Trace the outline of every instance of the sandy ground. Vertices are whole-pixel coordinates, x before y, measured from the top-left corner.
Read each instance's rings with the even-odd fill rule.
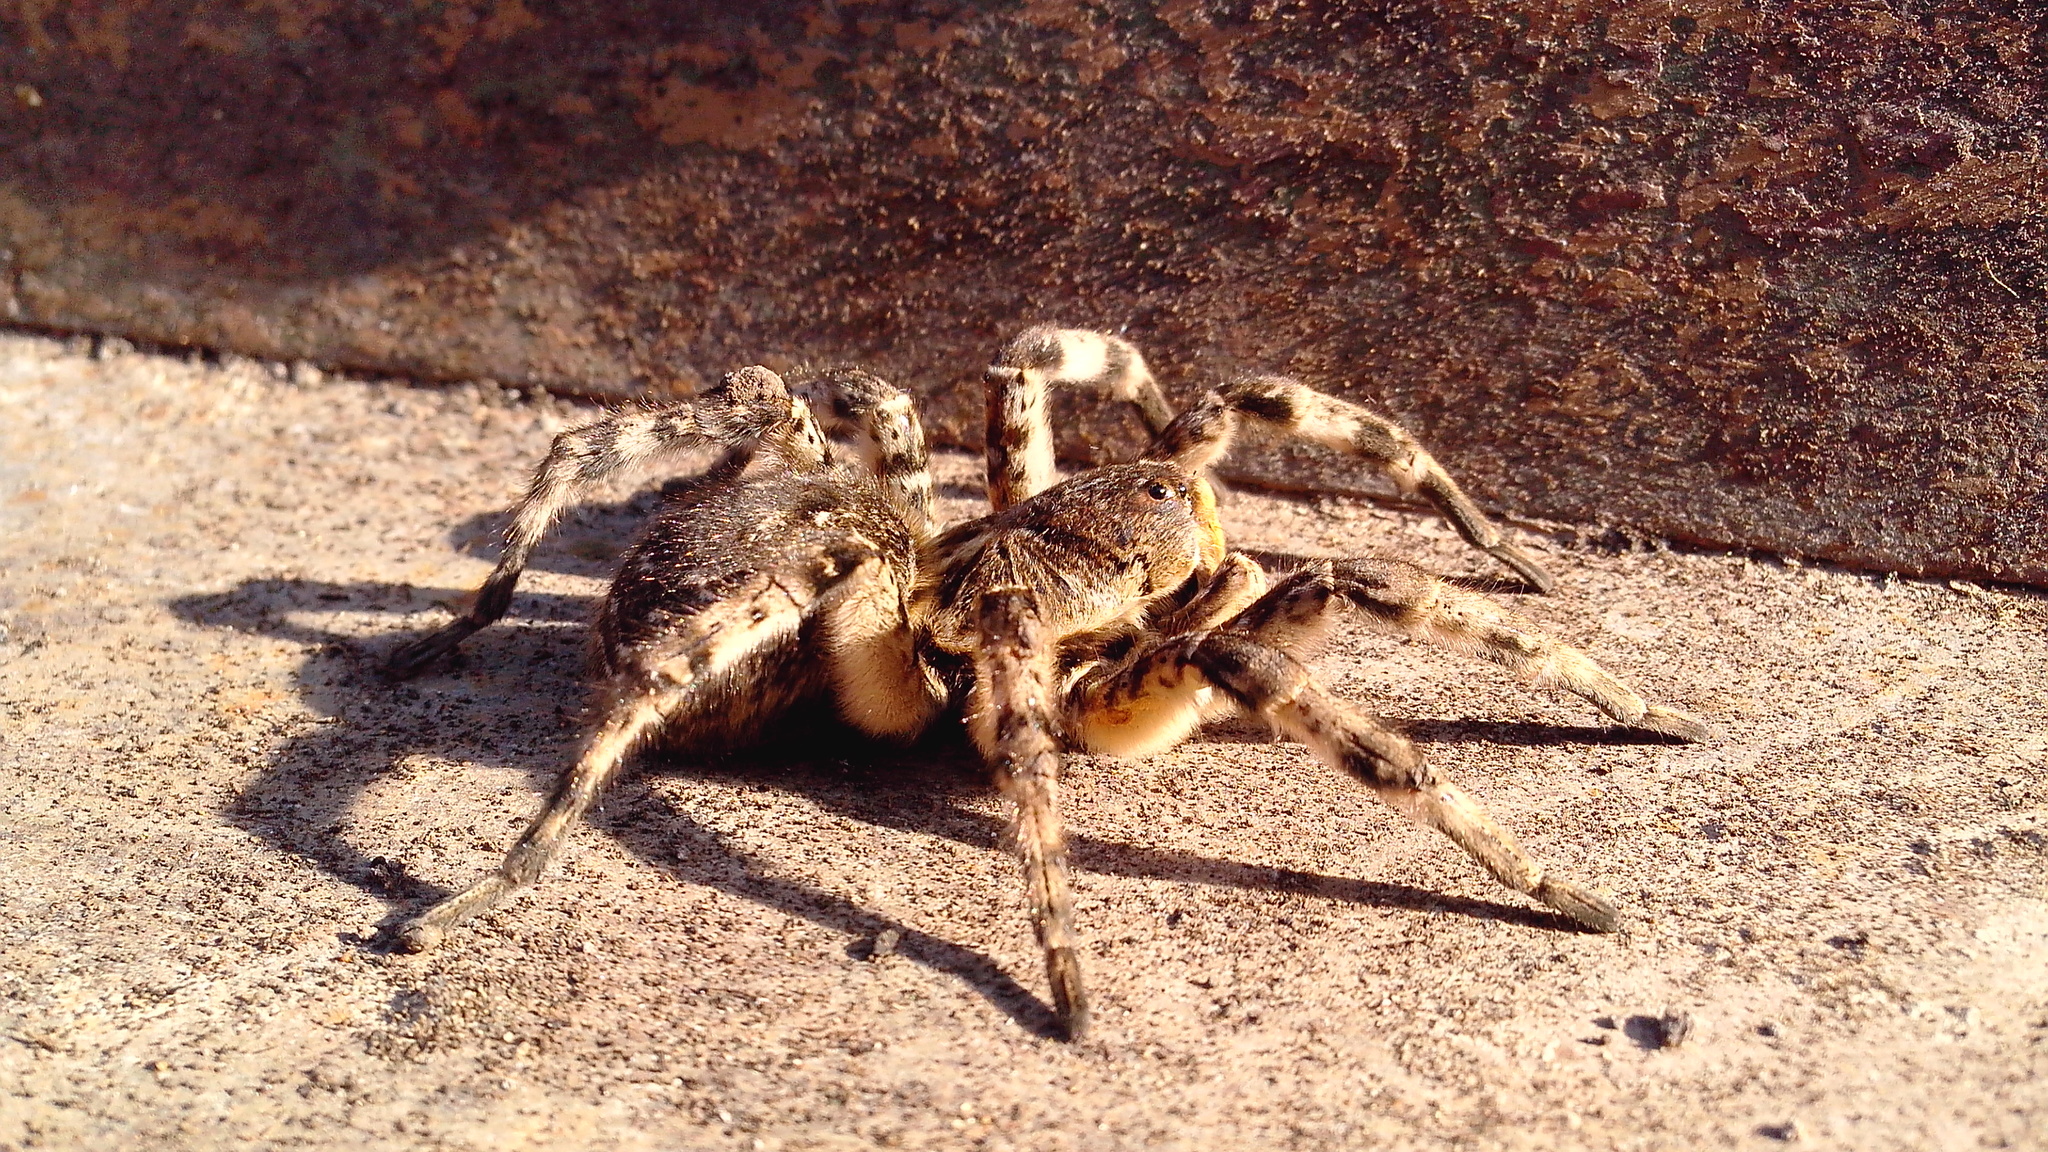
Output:
[[[1516,604],[1653,695],[1713,718],[1726,739],[1688,748],[1611,733],[1576,699],[1526,691],[1484,666],[1410,645],[1347,638],[1318,663],[1328,683],[1396,718],[1540,855],[1614,893],[1633,918],[1624,935],[1582,935],[1496,886],[1442,839],[1408,825],[1293,747],[1236,727],[1147,762],[1075,757],[1067,801],[1097,1027],[1075,1046],[1048,1039],[1041,975],[993,797],[970,758],[948,743],[890,755],[826,734],[811,754],[658,764],[623,785],[536,891],[422,958],[383,954],[376,928],[492,864],[579,738],[584,618],[611,556],[654,497],[621,493],[576,515],[541,558],[509,622],[475,638],[452,669],[397,687],[374,674],[391,645],[439,622],[488,569],[495,519],[554,430],[585,412],[490,391],[298,378],[250,362],[212,365],[0,336],[0,1148],[1351,1148],[2048,1147],[2047,604],[2041,596],[1530,532],[1562,588]],[[1297,554],[1390,549],[1455,573],[1492,574],[1436,521],[1374,504],[1235,495],[1225,510],[1239,542]],[[971,508],[973,462],[946,458],[950,512]]]

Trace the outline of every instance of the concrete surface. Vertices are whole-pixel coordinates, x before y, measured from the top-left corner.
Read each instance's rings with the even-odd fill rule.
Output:
[[[1726,1148],[2048,1148],[2048,813],[2044,598],[1525,529],[1562,587],[1517,605],[1647,691],[1724,725],[1724,742],[1684,748],[1609,733],[1577,701],[1529,693],[1471,662],[1388,641],[1344,639],[1318,665],[1333,686],[1398,718],[1539,854],[1612,891],[1634,918],[1623,936],[1580,935],[1498,888],[1439,838],[1410,827],[1292,747],[1234,727],[1147,762],[1075,757],[1067,800],[1097,1029],[1075,1047],[1043,1039],[1042,980],[990,789],[955,746],[884,755],[827,736],[823,751],[657,766],[622,785],[539,889],[423,958],[366,948],[375,927],[492,863],[577,741],[583,618],[610,556],[651,501],[628,492],[579,513],[544,554],[509,622],[473,639],[459,668],[397,688],[374,675],[382,652],[437,622],[488,568],[490,530],[553,429],[588,412],[482,389],[280,377],[266,365],[81,354],[44,339],[0,337],[0,1149],[231,1148],[723,1149]],[[1370,503],[1236,494],[1225,510],[1240,542],[1296,553],[1389,549],[1454,572],[1492,575],[1435,520]],[[945,457],[949,512],[971,509],[972,462]]]
[[[663,0],[31,0],[0,6],[0,321],[440,379],[486,379],[617,396],[693,387],[735,362],[856,359],[926,396],[928,426],[954,444],[978,444],[984,420],[976,376],[997,344],[1030,322],[1129,329],[1183,396],[1238,370],[1285,371],[1387,410],[1430,440],[1488,503],[1522,513],[1887,570],[2048,585],[2048,151],[2048,7],[2039,0],[1349,0],[1336,4],[1230,0]],[[1128,438],[1131,425],[1081,405],[1063,421],[1076,459]],[[1342,491],[1348,474],[1293,453],[1260,462],[1264,482]]]

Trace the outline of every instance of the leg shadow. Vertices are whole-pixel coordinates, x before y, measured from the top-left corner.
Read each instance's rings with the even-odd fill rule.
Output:
[[[1482,743],[1520,747],[1548,747],[1568,745],[1628,746],[1633,745],[1684,746],[1687,742],[1677,737],[1619,726],[1550,724],[1533,722],[1487,721],[1422,718],[1405,718],[1388,722],[1416,743]]]
[[[893,936],[895,952],[931,970],[955,978],[1035,1036],[1055,1039],[1063,1034],[1053,1010],[984,952],[924,931],[821,888],[786,878],[761,874],[725,835],[696,819],[645,784],[649,775],[754,780],[813,797],[820,792],[785,774],[766,771],[749,760],[735,760],[731,771],[700,764],[653,764],[617,787],[632,794],[629,802],[596,815],[591,824],[681,883],[702,885],[844,934],[850,955],[871,955],[878,940]],[[912,816],[894,824],[908,831],[935,832],[933,821],[917,818],[934,810],[917,802],[921,780],[897,779],[873,794],[878,807]]]
[[[1007,853],[1005,822],[959,804],[960,799],[993,791],[975,752],[956,731],[931,737],[910,751],[876,746],[855,770],[829,771],[817,766],[846,755],[845,743],[813,753],[792,743],[761,750],[714,770],[720,778],[796,793],[830,812],[871,826],[920,835],[936,836],[991,853]],[[1124,877],[1253,890],[1295,893],[1365,906],[1449,913],[1549,930],[1580,932],[1579,924],[1548,910],[1487,900],[1458,897],[1398,883],[1371,881],[1218,859],[1189,852],[1136,845],[1069,832],[1069,863],[1077,870]],[[709,778],[713,771],[694,764],[664,765],[664,774],[684,778]]]
[[[586,617],[593,608],[587,597],[521,594],[521,620],[479,635],[457,669],[471,661],[506,674],[481,676],[439,675],[409,684],[389,684],[381,673],[389,642],[319,625],[319,616],[343,613],[409,614],[462,596],[467,590],[372,583],[339,584],[304,580],[253,580],[225,593],[178,598],[169,603],[173,613],[194,624],[260,633],[301,644],[305,657],[293,675],[294,689],[321,722],[275,746],[266,768],[223,809],[232,824],[383,900],[409,900],[432,890],[390,857],[363,847],[353,818],[365,791],[397,772],[415,754],[514,766],[545,780],[560,766],[553,746],[580,727],[581,671],[584,660],[581,630],[566,623]]]

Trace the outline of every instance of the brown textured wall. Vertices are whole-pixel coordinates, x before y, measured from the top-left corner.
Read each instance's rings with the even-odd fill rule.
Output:
[[[513,0],[0,0],[0,313],[19,321],[368,368],[622,393],[691,386],[743,361],[858,358],[928,393],[942,434],[978,441],[977,367],[1000,338],[1028,320],[1127,328],[1180,390],[1244,366],[1286,369],[1408,420],[1491,505],[1527,514],[1620,524],[1710,544],[1758,546],[1889,569],[2048,582],[2044,272],[2048,14],[2039,3],[1476,2],[1323,4],[1029,0],[1024,3],[685,3]],[[1344,485],[1348,472],[1296,455],[1265,473],[1282,482]],[[1086,425],[1075,451],[1130,438],[1114,421]]]

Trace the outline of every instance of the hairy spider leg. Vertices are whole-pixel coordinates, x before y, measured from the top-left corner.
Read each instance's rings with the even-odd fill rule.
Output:
[[[468,611],[435,633],[397,648],[387,660],[388,672],[402,678],[417,674],[470,636],[501,618],[510,606],[513,592],[534,548],[567,507],[600,482],[689,448],[720,445],[730,450],[707,478],[736,476],[758,452],[787,467],[814,471],[825,464],[825,440],[807,404],[789,394],[777,374],[755,365],[726,375],[719,386],[701,399],[654,408],[616,412],[596,422],[559,433],[504,530],[502,558],[476,594]]]
[[[736,575],[722,567],[690,573],[695,581],[675,579],[673,552],[712,532],[745,533],[770,521],[750,499],[789,510],[805,481],[793,477],[775,485],[746,485],[707,499],[712,511],[665,516],[629,551],[598,620],[607,677],[602,706],[604,718],[541,810],[494,872],[401,925],[398,940],[413,951],[431,948],[451,928],[533,882],[558,852],[565,837],[636,750],[651,743],[691,750],[745,745],[797,702],[829,692],[847,721],[879,737],[913,738],[942,710],[945,697],[935,677],[917,661],[904,615],[901,567],[911,561],[907,540],[875,541],[859,531],[861,516],[843,502],[832,513],[791,516]]]
[[[912,532],[924,540],[938,531],[927,440],[912,398],[882,379],[856,367],[842,366],[792,373],[787,381],[792,390],[810,400],[827,435],[850,438],[858,463],[875,477]]]
[[[1067,1039],[1080,1038],[1089,1023],[1089,1007],[1079,967],[1065,844],[1058,806],[1058,778],[1062,760],[1054,727],[1056,719],[1052,670],[1053,647],[1038,614],[1035,594],[1023,588],[1007,588],[984,591],[977,604],[978,640],[968,726],[975,743],[991,766],[1000,789],[1013,805],[1010,839],[1022,867],[1035,935],[1043,951],[1055,1016]]]
[[[560,777],[547,802],[494,872],[402,924],[398,939],[410,951],[425,951],[439,942],[448,929],[496,905],[509,894],[533,883],[558,853],[566,836],[636,751],[659,735],[691,727],[698,712],[723,711],[728,702],[721,688],[741,678],[732,675],[765,649],[795,639],[805,608],[783,583],[765,575],[742,595],[690,619],[687,631],[679,629],[675,644],[618,670],[607,687],[603,721],[586,743],[576,763]],[[726,716],[703,718],[722,727]]]
[[[1284,376],[1246,376],[1208,393],[1161,430],[1145,453],[1145,459],[1170,460],[1199,473],[1228,453],[1242,420],[1252,420],[1289,435],[1367,461],[1406,494],[1420,493],[1449,521],[1467,543],[1495,558],[1540,592],[1551,592],[1556,582],[1530,555],[1509,540],[1476,506],[1414,436],[1394,422],[1357,405],[1320,393]]]
[[[1058,384],[1078,388],[1134,403],[1151,432],[1159,433],[1174,417],[1142,354],[1129,342],[1114,336],[1083,330],[1033,327],[1005,344],[985,374],[987,413],[986,467],[988,496],[992,509],[999,512],[1052,486],[1058,481],[1047,403],[1048,389]]]
[[[1420,641],[1472,655],[1503,667],[1532,686],[1556,686],[1576,694],[1622,725],[1694,742],[1710,740],[1716,733],[1707,723],[1680,710],[1648,702],[1578,649],[1549,637],[1526,620],[1484,596],[1454,586],[1414,564],[1388,559],[1319,559],[1281,577],[1267,593],[1227,624],[1228,629],[1266,638],[1289,652],[1303,652],[1340,614],[1376,632]]]
[[[507,896],[533,883],[554,858],[568,833],[639,748],[687,701],[687,692],[674,690],[664,694],[634,693],[612,703],[602,726],[589,738],[576,764],[560,777],[548,801],[495,870],[464,889],[403,922],[396,930],[397,943],[409,952],[425,952],[441,944],[448,930],[496,906]]]
[[[1118,754],[1140,755],[1175,744],[1203,720],[1234,710],[1265,719],[1278,732],[1309,747],[1322,760],[1365,784],[1383,801],[1420,824],[1441,831],[1505,886],[1529,895],[1596,931],[1615,931],[1620,913],[1604,898],[1547,872],[1467,794],[1427,763],[1412,744],[1317,685],[1300,663],[1259,635],[1231,630],[1173,638],[1145,649],[1118,666],[1096,669],[1067,692],[1068,721],[1085,747]]]

